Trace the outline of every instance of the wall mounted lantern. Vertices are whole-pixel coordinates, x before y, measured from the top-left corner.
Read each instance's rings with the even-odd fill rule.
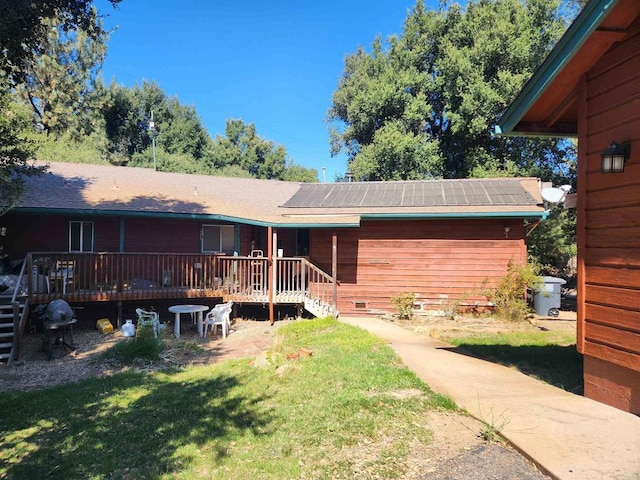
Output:
[[[627,142],[619,144],[613,141],[608,148],[601,153],[601,173],[618,173],[624,171],[624,163],[629,158],[630,148],[630,143]]]
[[[510,226],[505,226],[504,229],[505,238],[507,239],[509,238]]]

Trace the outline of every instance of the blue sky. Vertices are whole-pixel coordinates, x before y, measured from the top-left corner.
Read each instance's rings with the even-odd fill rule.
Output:
[[[415,0],[353,0],[316,2],[275,0],[270,1],[170,0],[155,1],[123,0],[115,11],[105,0],[98,0],[96,4],[101,12],[109,15],[104,21],[106,29],[117,28],[111,35],[102,74],[106,82],[113,80],[130,87],[145,80],[154,81],[170,96],[177,96],[182,103],[194,106],[212,137],[224,133],[225,119],[241,118],[246,122],[255,124],[259,135],[284,146],[296,163],[317,169],[320,182],[323,178],[322,166],[326,167],[326,181],[332,181],[345,172],[345,156],[330,158],[326,114],[344,66],[344,58],[362,45],[369,50],[376,35],[400,34],[406,15],[415,6]]]

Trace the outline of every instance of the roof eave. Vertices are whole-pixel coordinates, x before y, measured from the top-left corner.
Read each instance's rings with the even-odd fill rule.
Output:
[[[575,136],[574,132],[565,132],[561,129],[554,133],[548,129],[539,132],[533,129],[522,128],[519,124],[522,119],[558,75],[579,50],[589,37],[613,9],[619,0],[592,0],[586,5],[551,51],[543,63],[536,71],[501,117],[499,123],[493,127],[493,134],[507,136],[541,135],[554,136]]]
[[[14,207],[10,212],[29,214],[88,216],[129,217],[192,219],[208,221],[223,221],[231,223],[237,223],[262,227],[293,228],[336,228],[359,227],[359,221],[336,222],[326,221],[314,223],[315,222],[305,222],[269,221],[217,214],[159,212],[112,210],[85,209],[50,208],[36,207]]]
[[[445,219],[476,218],[476,219],[487,218],[544,218],[546,211],[539,211],[505,212],[465,212],[431,213],[401,214],[388,214],[384,213],[378,214],[362,214],[362,220],[380,219]]]

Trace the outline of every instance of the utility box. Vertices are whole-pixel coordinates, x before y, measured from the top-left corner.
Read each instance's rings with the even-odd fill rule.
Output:
[[[533,302],[534,310],[537,315],[544,316],[558,317],[561,304],[561,286],[566,284],[566,280],[557,277],[543,276],[542,279],[542,283],[539,288],[534,290]]]

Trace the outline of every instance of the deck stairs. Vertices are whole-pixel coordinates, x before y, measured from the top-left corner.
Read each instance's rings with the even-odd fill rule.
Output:
[[[333,306],[329,303],[317,298],[313,298],[305,294],[304,303],[304,309],[316,317],[323,317],[335,314],[333,313]],[[336,318],[338,315],[338,311],[335,313]]]
[[[14,350],[16,335],[14,327],[22,317],[26,304],[25,298],[18,298],[18,320],[17,322],[15,318],[14,306],[11,302],[11,297],[0,297],[0,362],[5,363],[10,363],[14,358]]]

